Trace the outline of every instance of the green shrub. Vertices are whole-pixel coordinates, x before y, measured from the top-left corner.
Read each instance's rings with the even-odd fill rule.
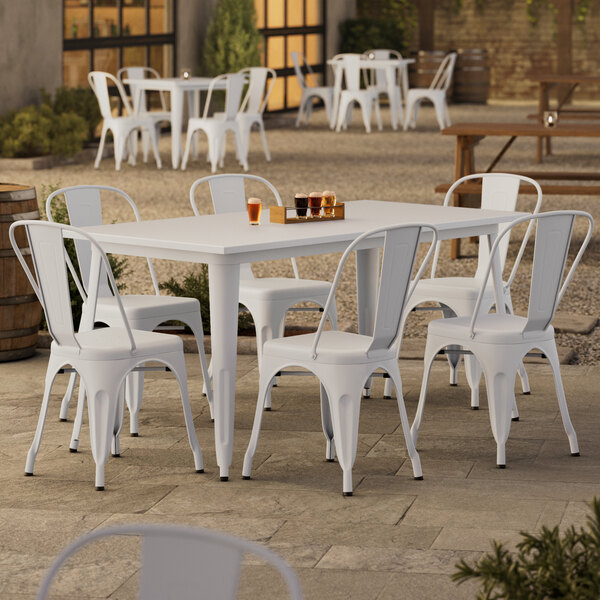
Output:
[[[379,48],[392,49],[403,52],[407,45],[404,28],[394,21],[380,18],[362,18],[343,21],[339,26],[341,38],[340,52],[361,53],[371,48]]]
[[[82,313],[83,302],[76,285],[69,273],[69,285],[74,326],[77,331]],[[126,285],[119,280],[127,274],[127,259],[113,256],[109,254],[108,259],[119,291],[125,290]],[[55,199],[53,203],[52,218],[54,222],[68,224],[70,223],[67,206],[64,199]],[[40,215],[42,219],[46,218],[45,206],[46,198],[53,192],[60,188],[59,184],[46,186],[42,185],[40,192]],[[68,256],[77,271],[79,268],[74,241],[69,239],[65,241],[65,246]],[[47,330],[47,326],[45,318],[43,316],[41,328]]]
[[[45,103],[38,107],[33,105],[9,113],[0,120],[0,156],[9,158],[34,156],[52,154],[67,156],[72,155],[81,150],[87,131],[86,121],[73,112],[55,113],[51,107]]]
[[[458,571],[452,575],[452,579],[460,583],[470,579],[481,580],[481,586],[477,596],[478,600],[542,600],[557,599],[580,600],[597,600],[600,596],[600,501],[594,498],[591,504],[592,514],[587,521],[587,528],[568,527],[562,534],[557,526],[552,529],[544,528],[537,534],[521,533],[523,539],[517,546],[517,553],[511,553],[500,542],[493,542],[493,551],[486,554],[471,567],[464,559],[456,565]]]
[[[167,281],[159,283],[159,289],[166,291],[175,296],[196,298],[200,301],[203,327],[205,335],[210,333],[210,320],[209,287],[208,266],[205,264],[201,264],[198,270],[191,271],[186,275],[181,283],[177,281],[172,277]],[[238,330],[246,330],[252,325],[252,319],[249,313],[245,312],[240,312],[238,320]]]
[[[57,114],[68,113],[74,113],[85,119],[87,126],[87,136],[84,141],[94,140],[95,134],[95,130],[102,119],[97,100],[91,89],[82,87],[70,88],[63,86],[55,89],[54,100],[43,88],[41,91],[42,103],[47,104],[52,107],[53,111]]]
[[[202,58],[203,72],[210,77],[225,73],[236,72],[243,68],[260,65],[260,46],[262,38],[256,26],[256,15],[253,0],[219,0],[216,6],[214,15],[207,29]]]

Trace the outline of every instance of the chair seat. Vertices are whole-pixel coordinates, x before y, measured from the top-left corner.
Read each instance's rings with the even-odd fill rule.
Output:
[[[131,330],[137,347],[132,354],[130,342],[125,329],[114,327],[105,327],[75,334],[75,338],[81,346],[81,350],[78,354],[75,348],[64,346],[60,346],[53,341],[51,345],[51,351],[61,356],[77,356],[78,360],[129,360],[136,358],[152,357],[162,353],[175,352],[181,352],[183,348],[183,342],[179,336],[139,330]]]
[[[309,300],[315,297],[321,297],[326,298],[329,293],[331,287],[330,283],[325,281],[311,280],[304,279],[268,277],[269,278],[259,278],[248,280],[241,280],[240,285],[240,299],[244,298],[256,300],[269,300],[273,301],[282,300],[293,300],[294,304],[303,301],[303,299]]]
[[[551,325],[542,331],[522,332],[528,318],[509,314],[488,314],[479,316],[476,322],[474,342],[494,344],[516,344],[547,341],[554,339],[554,330]],[[428,335],[432,335],[451,338],[453,344],[470,340],[469,329],[472,317],[458,317],[456,318],[439,319],[430,322],[428,328]]]
[[[481,280],[469,277],[439,277],[441,278],[423,279],[419,281],[410,302],[414,303],[416,298],[423,299],[431,299],[443,302],[443,298],[471,299],[475,303],[481,287]],[[486,288],[484,294],[484,298],[493,297],[494,293],[491,281]]]
[[[157,121],[171,121],[171,111],[143,111],[138,114],[142,117],[149,118],[156,122]]]
[[[167,320],[175,319],[177,314],[199,313],[200,309],[199,301],[195,298],[149,295],[125,295],[121,296],[122,303],[128,317],[132,321],[148,318],[163,317]],[[103,317],[107,318],[120,319],[120,313],[115,297],[102,297],[97,300],[96,320],[101,322]]]
[[[374,358],[367,357],[367,351],[373,340],[371,336],[367,336],[341,331],[324,331],[321,336],[317,350],[318,354],[316,362],[322,363],[346,365],[351,364],[365,364],[373,362]],[[263,356],[270,355],[293,360],[297,360],[303,363],[312,363],[312,348],[316,334],[307,334],[283,338],[277,338],[265,342],[263,349]],[[395,356],[395,351],[377,352],[377,358]]]

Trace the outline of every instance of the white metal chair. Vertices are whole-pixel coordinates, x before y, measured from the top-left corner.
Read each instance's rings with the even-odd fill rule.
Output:
[[[132,329],[124,309],[106,256],[98,244],[92,238],[75,227],[42,221],[23,220],[13,223],[9,231],[11,244],[45,312],[49,332],[52,338],[43,399],[34,439],[27,456],[25,475],[32,475],[36,456],[40,445],[53,383],[58,372],[69,364],[80,374],[87,396],[91,449],[96,464],[95,485],[97,490],[104,490],[104,468],[113,440],[119,433],[123,403],[121,393],[126,377],[131,371],[147,361],[157,361],[167,366],[174,374],[179,385],[189,442],[194,456],[195,469],[203,473],[202,453],[197,439],[188,397],[186,369],[181,338],[174,336]],[[120,317],[120,324],[93,330],[94,309],[103,277],[89,279],[87,319],[80,326],[78,334],[74,332],[67,268],[82,294],[83,286],[65,250],[64,237],[69,235],[88,243],[93,265],[102,268],[115,299],[116,311]],[[34,275],[24,259],[15,231],[19,227],[25,227],[33,262]]]
[[[198,118],[192,117],[188,121],[186,144],[181,169],[186,170],[193,137],[197,131],[202,131],[206,134],[208,142],[208,159],[211,164],[211,171],[215,173],[218,165],[223,166],[224,147],[226,142],[226,134],[228,130],[234,133],[237,159],[246,171],[248,170],[247,157],[247,150],[242,137],[239,123],[236,118],[240,107],[246,76],[241,73],[218,75],[210,83],[202,117]],[[215,88],[219,88],[224,83],[226,87],[224,113],[209,116],[211,101]]]
[[[338,68],[342,68],[346,87],[340,92],[337,114],[336,132],[339,132],[342,128],[346,129],[350,121],[354,103],[357,102],[361,108],[362,116],[366,131],[370,134],[371,128],[370,122],[372,109],[376,110],[375,111],[378,129],[382,131],[382,125],[378,99],[378,91],[374,88],[360,89],[360,68],[361,54],[342,54],[338,55],[339,63]]]
[[[254,125],[258,126],[261,137],[266,160],[271,161],[271,155],[267,143],[264,126],[263,115],[277,77],[275,70],[267,67],[251,67],[239,71],[248,78],[248,89],[236,117],[239,125],[243,144],[247,151],[249,150],[250,134],[251,130]]]
[[[363,70],[366,86],[373,89],[377,92],[379,99],[383,95],[389,95],[389,89],[386,70],[380,68],[369,70]],[[404,123],[404,114],[402,106],[402,100],[406,95],[408,88],[407,69],[402,69],[399,73],[399,80],[393,82],[393,88],[396,99],[397,112],[400,123]],[[396,59],[401,60],[402,56],[400,52],[390,49],[369,49],[362,54],[363,58],[369,60],[376,59]]]
[[[311,302],[324,307],[331,289],[331,284],[327,281],[300,279],[295,259],[291,258],[294,278],[278,277],[254,278],[250,264],[241,265],[240,276],[239,300],[251,313],[256,331],[258,361],[260,366],[263,345],[268,340],[284,335],[286,313],[296,304],[303,302]],[[282,206],[282,200],[276,188],[266,179],[251,174],[220,174],[197,179],[192,185],[190,191],[190,202],[195,215],[200,215],[195,197],[197,188],[203,184],[208,184],[215,213],[241,212],[246,210],[245,182],[255,181],[263,184],[274,198],[278,205]],[[332,328],[337,328],[337,314],[335,302],[331,301],[328,315]],[[271,407],[269,398],[266,408]]]
[[[121,322],[120,307],[123,306],[130,324],[135,329],[151,331],[165,321],[176,320],[184,323],[193,331],[196,340],[204,382],[210,382],[204,348],[202,321],[199,300],[190,298],[159,295],[159,288],[152,262],[147,259],[149,272],[156,295],[121,295],[118,299],[108,285],[104,276],[100,283],[95,316],[97,321],[114,327]],[[102,194],[128,202],[136,221],[142,220],[135,204],[128,194],[121,190],[110,186],[84,185],[59,189],[50,194],[46,202],[46,213],[49,221],[53,221],[53,205],[60,196],[64,197],[71,225],[82,227],[102,224]],[[144,372],[135,372],[128,375],[126,389],[126,399],[130,414],[130,432],[132,436],[138,436],[138,414],[141,407],[144,378]],[[79,240],[75,242],[79,266],[84,285],[84,293],[89,287],[89,279],[91,267],[91,248],[88,243]],[[73,452],[77,450],[84,409],[84,399],[83,390],[80,385],[79,401],[70,448]],[[61,407],[60,416],[61,420],[66,420],[69,405],[76,381],[76,374],[72,373]],[[212,418],[212,392],[208,384],[207,395]]]
[[[309,65],[305,56],[298,52],[293,51],[291,55],[294,67],[294,71],[300,86],[302,90],[302,94],[295,127],[299,127],[302,122],[303,117],[307,125],[312,111],[314,99],[322,99],[326,113],[328,124],[331,120],[334,99],[333,99],[333,86],[312,86],[305,76],[303,70],[304,69],[311,78],[315,76],[313,69]]]
[[[389,374],[396,388],[398,405],[402,427],[415,479],[422,479],[420,460],[411,437],[401,390],[401,380],[397,356],[397,348],[401,342],[403,309],[433,252],[437,234],[437,228],[426,224],[416,224],[378,228],[364,233],[348,246],[340,261],[317,333],[275,339],[265,342],[260,370],[260,386],[251,438],[245,455],[242,473],[244,478],[250,478],[253,459],[256,449],[262,420],[263,406],[274,375],[287,366],[299,366],[312,372],[319,378],[321,385],[321,406],[323,430],[327,441],[326,458],[332,461],[336,451],[343,474],[343,495],[353,495],[352,471],[357,449],[361,391],[366,381],[376,369],[381,368]],[[372,336],[338,331],[323,331],[324,325],[347,257],[367,238],[384,235],[383,253],[375,319]],[[411,278],[422,229],[433,231],[433,242],[412,283]]]
[[[112,131],[114,142],[115,164],[116,170],[120,170],[121,163],[129,153],[129,162],[135,165],[135,154],[132,147],[128,147],[132,134],[139,130],[146,131],[151,143],[158,169],[162,167],[158,146],[155,124],[154,120],[148,116],[134,114],[121,82],[109,73],[98,71],[93,71],[88,74],[88,79],[90,86],[97,98],[103,121],[101,136],[94,167],[98,168],[101,162],[107,131]],[[109,83],[115,86],[118,91],[123,106],[124,116],[113,116],[108,88]]]
[[[406,315],[423,302],[437,302],[446,317],[460,316],[465,317],[472,315],[489,258],[489,248],[486,236],[481,236],[479,240],[477,269],[474,277],[437,277],[436,271],[440,248],[440,243],[436,249],[432,263],[431,278],[421,278],[406,308]],[[447,192],[443,205],[451,205],[455,190],[466,181],[481,180],[481,209],[488,209],[510,211],[516,210],[520,184],[525,183],[534,187],[538,195],[532,214],[537,214],[541,208],[542,198],[542,191],[538,183],[531,178],[519,175],[499,173],[482,173],[465,176],[456,181]],[[465,354],[465,368],[467,379],[471,389],[471,406],[474,410],[479,407],[479,385],[481,374],[480,368],[473,356]],[[503,284],[504,302],[508,312],[513,313],[513,309],[510,290],[526,246],[533,223],[529,224],[510,274]],[[450,366],[450,385],[457,385],[457,367],[460,361],[461,354],[449,349],[447,355]],[[488,313],[495,303],[492,281],[488,281],[482,301],[482,310]],[[499,253],[501,270],[505,267],[510,235],[503,239]],[[525,369],[521,363],[519,370],[523,392],[529,394],[529,383]],[[384,391],[384,396],[390,396],[390,384],[386,379]],[[519,417],[515,407],[514,419]]]
[[[167,105],[164,92],[159,90],[161,110],[149,110],[147,94],[144,90],[139,90],[135,84],[129,83],[130,96],[135,114],[150,118],[154,123],[156,131],[157,137],[159,137],[161,124],[165,122],[171,123],[171,113]],[[136,66],[120,68],[117,73],[117,78],[123,83],[123,79],[143,79],[147,77],[160,79],[161,77],[158,71],[150,67]],[[149,143],[148,134],[142,131],[142,143],[144,162],[146,162],[147,158]]]
[[[539,349],[548,359],[553,372],[557,397],[563,423],[569,442],[572,455],[579,455],[577,438],[570,420],[560,373],[560,366],[551,321],[587,245],[592,235],[593,223],[591,215],[581,211],[556,211],[518,218],[498,237],[490,253],[501,252],[502,245],[515,225],[530,222],[537,222],[528,312],[527,317],[496,313],[488,314],[482,310],[492,263],[488,262],[472,316],[441,319],[430,322],[425,353],[423,381],[416,415],[411,430],[415,444],[422,420],[431,366],[436,354],[444,347],[457,343],[474,355],[481,366],[485,376],[492,433],[497,445],[497,466],[502,468],[506,465],[505,448],[511,424],[511,413],[514,402],[514,385],[516,373],[524,356],[534,348]],[[563,280],[575,220],[577,215],[588,220],[588,231],[566,276]]]
[[[293,600],[301,600],[302,594],[299,582],[294,572],[281,557],[262,545],[221,532],[178,525],[159,525],[140,524],[118,526],[99,529],[88,533],[74,541],[59,554],[43,578],[36,600],[44,600],[50,597],[51,587],[62,566],[82,548],[96,541],[117,536],[135,536],[140,538],[140,569],[138,583],[138,598],[145,600],[163,600],[170,598],[181,600],[197,600],[201,598],[220,600],[235,600],[238,596],[244,556],[247,554],[258,558],[274,568],[285,583],[289,596]]]
[[[447,92],[450,85],[457,56],[455,52],[451,52],[445,56],[439,67],[429,87],[430,88],[415,88],[409,89],[406,99],[404,130],[406,131],[409,126],[415,129],[420,105],[422,101],[428,100],[433,104],[440,130],[451,125],[447,102]]]

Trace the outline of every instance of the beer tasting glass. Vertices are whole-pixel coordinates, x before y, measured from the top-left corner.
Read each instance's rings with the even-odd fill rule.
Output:
[[[324,216],[329,217],[334,216],[334,211],[333,207],[335,206],[336,202],[336,195],[334,191],[327,190],[322,193],[322,204],[323,208]]]
[[[310,210],[310,216],[319,216],[321,212],[322,193],[317,192],[311,192],[308,199],[308,203]]]
[[[299,218],[307,218],[308,198],[307,194],[301,193],[296,193],[294,198],[296,213]]]
[[[247,206],[249,221],[249,225],[259,225],[261,212],[261,199],[253,197],[248,200]]]

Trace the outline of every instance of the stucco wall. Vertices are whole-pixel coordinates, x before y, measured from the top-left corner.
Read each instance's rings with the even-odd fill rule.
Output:
[[[213,15],[216,0],[178,0],[177,11],[177,63],[176,68],[178,73],[181,67],[190,67],[196,73],[200,65],[203,42],[207,27]]]
[[[0,114],[10,109],[16,109],[39,100],[39,89],[43,87],[51,91],[62,84],[62,0],[0,0],[0,37],[1,41],[0,62],[1,83],[0,88]]]
[[[477,7],[475,0],[464,0],[462,10],[458,13],[454,12],[447,3],[440,3],[435,13],[435,50],[465,48],[485,48],[488,52],[491,70],[490,98],[501,100],[537,100],[537,85],[530,80],[535,73],[554,72],[556,68],[556,55],[555,24],[550,10],[542,11],[538,25],[534,27],[528,21],[524,0],[505,0],[485,1],[482,8]],[[573,60],[573,72],[600,76],[600,7],[596,4],[592,8],[582,29],[574,25],[572,46]],[[600,99],[600,88],[588,86],[577,92],[575,99]]]
[[[340,42],[339,23],[347,19],[356,18],[356,2],[349,0],[326,0],[326,15],[327,19],[326,42],[326,47],[325,58],[330,58],[339,52]],[[327,76],[332,79],[331,69],[327,69]],[[333,82],[329,81],[330,85]]]

